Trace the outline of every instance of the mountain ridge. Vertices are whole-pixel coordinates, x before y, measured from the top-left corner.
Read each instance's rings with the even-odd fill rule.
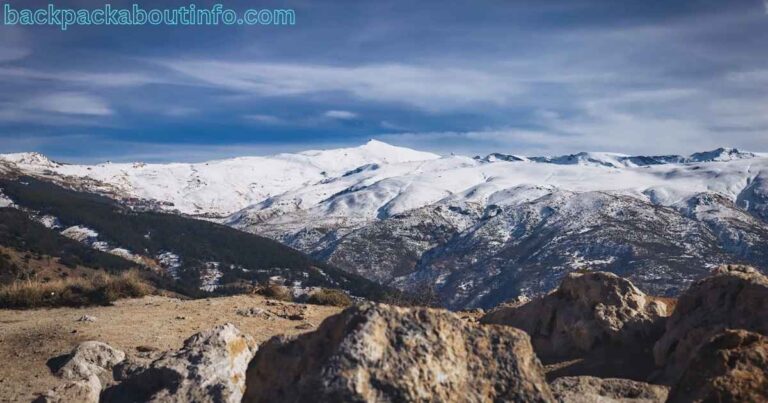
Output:
[[[630,277],[648,292],[671,295],[702,275],[709,266],[725,263],[748,263],[766,270],[768,264],[768,200],[768,155],[725,148],[683,156],[631,156],[613,153],[581,153],[555,157],[508,157],[497,153],[488,158],[443,156],[395,147],[373,141],[362,147],[266,157],[243,158],[214,163],[238,167],[227,170],[187,164],[122,166],[116,178],[94,171],[111,165],[52,169],[38,154],[24,157],[38,166],[5,162],[22,172],[67,186],[107,195],[135,208],[197,216],[279,241],[341,269],[410,292],[434,291],[449,308],[487,307],[512,297],[547,292],[568,272],[592,267]],[[181,166],[183,175],[168,174]],[[243,169],[242,163],[263,162]],[[14,204],[14,199],[5,197],[3,204]],[[160,198],[142,199],[147,192]]]

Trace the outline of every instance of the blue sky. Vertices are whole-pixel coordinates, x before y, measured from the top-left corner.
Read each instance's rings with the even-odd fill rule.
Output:
[[[370,138],[441,153],[475,154],[496,151],[533,155],[591,150],[633,153],[687,153],[723,145],[768,152],[768,9],[762,0],[702,1],[617,0],[607,1],[300,1],[220,1],[227,8],[293,8],[296,12],[296,26],[132,27],[71,27],[65,33],[53,27],[0,27],[0,152],[39,151],[64,161],[187,161],[361,144]],[[93,8],[99,1],[55,1],[58,6]],[[15,8],[45,6],[47,2],[9,0]],[[166,1],[163,6],[188,5],[190,1]],[[159,2],[136,1],[147,9]],[[113,0],[114,7],[134,2]],[[215,3],[198,1],[198,7]]]

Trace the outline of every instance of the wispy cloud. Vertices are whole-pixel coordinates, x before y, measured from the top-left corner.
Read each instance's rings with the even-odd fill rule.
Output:
[[[127,73],[112,72],[106,73],[101,73],[78,71],[62,71],[52,72],[42,71],[25,68],[0,68],[0,79],[51,81],[65,83],[84,84],[97,87],[133,87],[156,83],[164,83],[166,80],[144,73],[133,72]]]
[[[632,0],[603,1],[499,2],[479,8],[456,2],[394,0],[384,5],[375,3],[314,5],[289,1],[313,19],[295,30],[260,30],[264,40],[245,41],[241,30],[155,28],[130,32],[103,27],[53,36],[44,30],[0,26],[0,139],[17,137],[19,130],[66,134],[79,129],[137,143],[127,147],[139,158],[143,152],[138,143],[196,141],[223,144],[259,143],[296,150],[320,140],[352,145],[383,132],[390,141],[432,151],[466,153],[497,151],[536,154],[597,150],[628,152],[687,152],[691,148],[730,145],[760,151],[768,149],[768,69],[761,40],[768,32],[763,2],[719,2],[691,0],[644,5]],[[155,43],[153,35],[184,35],[184,47]],[[174,159],[161,147],[150,143],[148,157]],[[99,143],[118,156],[125,148]],[[94,143],[82,141],[77,148],[83,151]],[[204,146],[188,150],[203,154]]]
[[[342,110],[329,110],[322,115],[327,118],[333,119],[344,120],[352,120],[358,118],[357,114],[353,112]]]
[[[247,120],[269,125],[279,125],[287,123],[285,120],[276,116],[263,114],[250,114],[243,117]]]
[[[171,106],[161,112],[163,115],[176,118],[183,118],[191,116],[199,112],[199,110],[194,108],[181,106]]]
[[[106,116],[114,114],[112,110],[104,100],[98,97],[83,93],[69,92],[58,93],[50,94],[34,98],[28,101],[24,105],[26,109],[35,109],[47,112],[76,115]]]
[[[522,87],[516,82],[504,77],[477,70],[454,68],[427,67],[401,64],[379,64],[348,67],[342,67],[325,65],[229,62],[200,60],[196,61],[165,61],[164,65],[178,72],[206,83],[235,91],[264,96],[293,96],[333,92],[343,92],[365,100],[406,104],[428,110],[450,109],[478,103],[500,104],[522,91]]]
[[[737,71],[730,73],[726,74],[726,79],[732,82],[749,85],[753,85],[757,84],[764,85],[768,82],[768,69],[757,69],[759,70],[741,71]]]
[[[765,151],[764,135],[768,130],[768,104],[757,99],[737,97],[716,99],[712,94],[695,89],[671,88],[663,90],[629,91],[615,98],[602,96],[584,97],[572,105],[567,114],[544,109],[536,111],[528,128],[510,125],[463,131],[432,131],[383,134],[380,138],[394,143],[443,153],[458,150],[479,154],[496,151],[527,155],[548,155],[587,151],[608,151],[637,154],[676,153],[684,154],[724,146],[733,146],[758,152]]]

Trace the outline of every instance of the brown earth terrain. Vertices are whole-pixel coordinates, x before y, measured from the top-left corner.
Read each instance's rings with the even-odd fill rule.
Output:
[[[627,280],[605,272],[570,273],[555,291],[529,300],[511,301],[483,315],[480,311],[455,314],[444,310],[361,303],[340,312],[341,308],[283,302],[255,295],[182,301],[164,295],[119,301],[110,307],[0,311],[0,399],[4,401],[28,401],[45,392],[43,402],[82,402],[185,401],[205,402],[340,401],[445,401],[638,402],[649,403],[715,401],[767,401],[768,371],[766,364],[768,277],[751,267],[728,264],[712,270],[711,275],[696,282],[675,301],[646,295]]]
[[[154,349],[162,351],[180,348],[184,340],[191,335],[219,324],[230,322],[260,343],[278,334],[296,334],[314,330],[326,317],[339,312],[342,308],[276,302],[257,295],[241,296],[223,298],[187,300],[156,296],[118,301],[112,306],[102,307],[23,310],[0,310],[0,402],[30,402],[39,394],[62,383],[48,368],[56,362],[51,358],[67,354],[81,342],[91,340],[102,341],[131,355],[143,350]],[[250,310],[257,313],[250,316],[238,315],[238,310]],[[78,321],[85,315],[94,316],[95,322]],[[303,316],[305,319],[287,319],[280,316]],[[285,315],[294,311],[302,311],[305,305],[307,310],[297,315]]]

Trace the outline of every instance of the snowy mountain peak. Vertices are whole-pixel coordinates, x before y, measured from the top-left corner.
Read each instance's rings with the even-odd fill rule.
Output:
[[[618,168],[628,166],[624,162],[629,156],[623,154],[602,152],[582,152],[574,154],[551,157],[531,157],[530,160],[536,162],[552,163],[562,165],[594,165]]]
[[[374,139],[370,139],[363,145],[359,147],[364,148],[386,148],[397,147],[388,143],[378,140]]]
[[[25,153],[0,154],[0,160],[4,160],[18,165],[35,166],[50,168],[59,167],[61,165],[51,160],[42,154],[35,152],[23,152]]]
[[[727,161],[752,158],[756,157],[756,154],[749,152],[742,152],[735,148],[722,148],[722,147],[711,151],[699,152],[690,155],[687,160],[691,162],[704,162]]]
[[[711,151],[697,152],[687,157],[679,155],[655,155],[647,156],[643,155],[633,156],[619,153],[601,152],[582,152],[571,154],[555,156],[545,156],[523,157],[508,154],[492,153],[484,157],[476,156],[475,160],[487,163],[502,161],[514,162],[519,161],[526,161],[562,165],[602,166],[613,168],[623,168],[670,164],[710,162],[724,162],[759,157],[760,155],[754,153],[741,151],[735,148],[726,148],[722,147]]]
[[[491,153],[485,157],[475,156],[474,159],[483,162],[489,162],[506,161],[510,162],[519,161],[526,161],[528,158],[514,155],[498,153]]]
[[[343,148],[323,150],[315,150],[305,151],[297,154],[315,159],[329,162],[334,159],[346,159],[345,165],[351,165],[348,163],[351,159],[358,158],[363,158],[357,166],[373,163],[394,163],[437,159],[441,157],[436,154],[414,150],[409,148],[396,146],[377,140],[371,139],[366,144],[356,147]]]

